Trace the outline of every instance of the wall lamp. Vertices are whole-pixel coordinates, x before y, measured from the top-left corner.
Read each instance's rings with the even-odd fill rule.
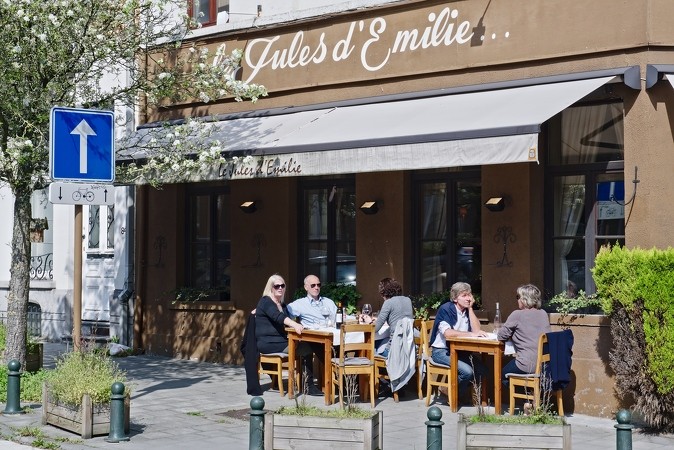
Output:
[[[239,205],[239,206],[241,210],[245,213],[253,213],[257,210],[257,206],[255,201],[246,201]]]
[[[504,210],[505,206],[505,201],[504,197],[491,197],[484,204],[486,208],[490,211],[495,212],[499,212]]]
[[[370,215],[376,214],[378,212],[379,206],[379,202],[375,201],[366,201],[360,206],[360,210],[364,213]]]

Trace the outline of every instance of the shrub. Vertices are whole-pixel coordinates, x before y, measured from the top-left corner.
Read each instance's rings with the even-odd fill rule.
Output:
[[[346,314],[355,314],[357,311],[357,304],[362,296],[358,291],[355,285],[343,283],[331,282],[326,283],[322,283],[320,294],[322,296],[333,300],[335,303],[342,302],[342,306]],[[305,297],[307,294],[303,287],[299,287],[293,294],[293,300],[300,298]]]
[[[429,294],[420,294],[411,296],[412,303],[414,308],[414,316],[416,319],[429,320],[430,315],[435,313],[439,307],[450,299],[450,289],[442,292],[436,292]]]
[[[111,395],[111,385],[115,382],[125,382],[126,374],[118,368],[117,364],[104,354],[99,352],[87,351],[77,352],[66,353],[56,364],[56,368],[47,375],[47,382],[50,393],[55,400],[71,405],[80,405],[84,394],[88,394],[91,398],[92,402],[96,404],[108,403]]]
[[[610,364],[616,375],[616,390],[622,397],[632,396],[635,401],[635,409],[641,413],[650,426],[665,431],[674,431],[674,276],[674,249],[660,250],[627,249],[616,245],[612,248],[602,248],[596,257],[593,275],[603,307],[611,319],[611,332],[613,339],[613,349],[610,356]]]

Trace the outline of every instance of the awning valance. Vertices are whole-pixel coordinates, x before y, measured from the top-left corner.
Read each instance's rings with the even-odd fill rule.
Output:
[[[203,179],[235,179],[261,177],[300,176],[449,167],[538,161],[538,134],[542,124],[553,116],[615,78],[614,74],[599,77],[487,90],[332,107],[273,115],[243,116],[217,122],[213,138],[221,141],[225,151],[238,155],[253,155],[255,159],[251,167],[242,167],[241,163],[218,169]],[[137,131],[139,140],[151,139],[153,132],[152,127]]]

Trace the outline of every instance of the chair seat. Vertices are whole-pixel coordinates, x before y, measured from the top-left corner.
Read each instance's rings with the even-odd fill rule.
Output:
[[[261,353],[260,356],[271,357],[288,357],[288,353],[280,352],[276,353]]]
[[[365,357],[348,357],[344,359],[344,365],[347,366],[358,366],[356,365],[369,366],[374,364],[369,358]],[[340,364],[340,358],[333,358],[332,361],[333,364],[338,365]]]
[[[516,373],[507,373],[505,376],[508,378],[512,377],[515,378],[540,378],[540,375],[535,373],[522,374]]]

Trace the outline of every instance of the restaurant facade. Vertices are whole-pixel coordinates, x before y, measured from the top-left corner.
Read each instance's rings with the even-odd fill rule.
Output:
[[[406,294],[441,292],[457,281],[468,281],[481,299],[484,318],[490,321],[498,301],[504,318],[516,308],[515,291],[520,284],[536,283],[548,298],[561,292],[594,292],[591,270],[595,253],[604,244],[666,248],[672,244],[669,229],[674,207],[667,194],[674,192],[674,153],[673,130],[674,32],[667,19],[674,15],[674,3],[663,0],[531,0],[469,0],[461,1],[407,1],[251,28],[199,35],[198,45],[245,49],[240,79],[265,85],[271,94],[255,103],[229,101],[173,105],[149,114],[137,132],[151,137],[155,124],[195,116],[212,116],[227,153],[238,158],[189,183],[136,188],[136,287],[134,345],[156,354],[224,363],[242,363],[239,346],[248,313],[254,308],[271,273],[285,277],[289,298],[309,272],[322,280],[355,284],[365,303],[381,306],[376,283],[385,276],[400,279]],[[608,357],[611,341],[607,318],[589,315],[574,322],[574,381],[565,393],[567,411],[608,417],[623,403],[615,397]],[[175,302],[176,290],[213,289],[216,294],[197,302]]]

